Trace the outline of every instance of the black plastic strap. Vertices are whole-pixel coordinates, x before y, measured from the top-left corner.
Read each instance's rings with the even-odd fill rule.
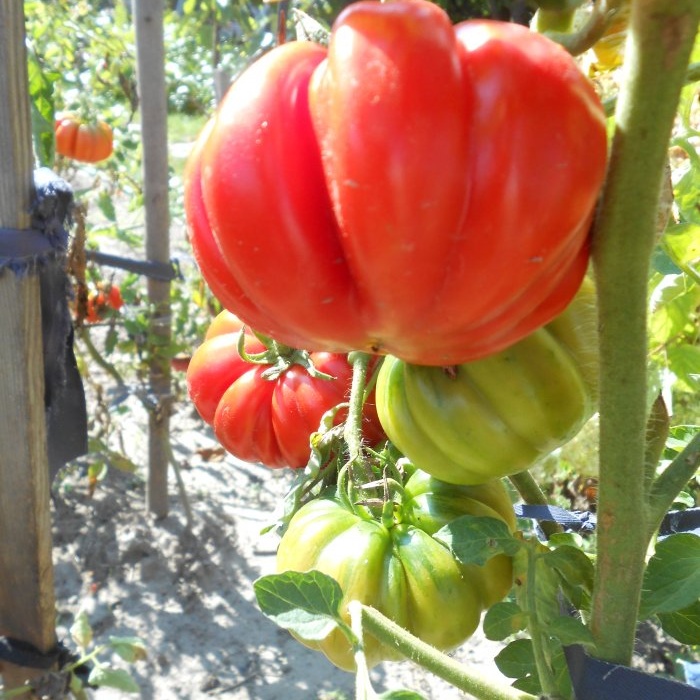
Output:
[[[0,660],[18,666],[35,669],[46,670],[50,670],[58,665],[64,650],[61,645],[56,646],[54,649],[47,653],[42,652],[30,643],[9,637],[0,636]]]
[[[649,674],[629,667],[613,664],[595,659],[587,654],[582,646],[569,646],[564,649],[575,695],[576,700],[700,700],[700,690],[675,680]]]
[[[595,529],[596,523],[596,517],[595,513],[584,511],[569,511],[558,506],[544,505],[515,504],[514,510],[517,517],[526,518],[541,521],[552,521],[558,523],[567,530],[576,531],[591,532]]]
[[[93,250],[86,250],[86,257],[87,259],[100,265],[121,269],[143,275],[159,281],[170,281],[182,277],[176,260],[166,263],[149,260],[139,260],[108,254]]]

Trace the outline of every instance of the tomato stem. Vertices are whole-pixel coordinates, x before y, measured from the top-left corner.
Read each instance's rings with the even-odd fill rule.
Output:
[[[650,512],[645,481],[645,439],[647,419],[647,288],[651,254],[655,244],[657,212],[670,135],[700,16],[700,4],[695,0],[638,0],[632,4],[622,83],[615,114],[616,125],[606,184],[594,229],[593,260],[599,295],[600,359],[600,479],[597,536],[597,560],[591,615],[591,630],[595,640],[597,657],[614,663],[629,664],[632,656],[642,582],[651,524],[655,513]],[[660,485],[675,489],[679,483],[670,480],[655,483],[655,492]]]
[[[525,503],[533,505],[548,505],[549,501],[534,478],[529,471],[525,471],[518,474],[511,475],[509,479],[523,499]],[[539,525],[543,533],[548,537],[556,533],[562,532],[561,526],[554,522],[550,521],[539,521]]]
[[[365,629],[381,642],[399,651],[412,661],[461,690],[472,695],[478,700],[536,700],[535,696],[518,690],[504,683],[498,683],[493,678],[473,671],[419,639],[370,606],[361,605],[362,623]]]
[[[344,437],[347,447],[352,480],[365,483],[374,479],[363,460],[362,443],[363,404],[365,397],[365,389],[370,358],[369,354],[357,351],[350,353],[348,359],[353,368],[353,372],[348,411],[344,432]]]

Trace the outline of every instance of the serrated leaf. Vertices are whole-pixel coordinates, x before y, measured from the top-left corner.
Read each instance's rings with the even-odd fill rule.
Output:
[[[700,645],[700,601],[696,601],[694,604],[682,609],[668,613],[662,613],[658,615],[663,630],[672,637],[683,644],[692,645]]]
[[[388,691],[377,696],[377,700],[426,700],[423,696],[413,691],[400,689],[398,690],[394,690]]]
[[[118,637],[110,636],[109,641],[110,646],[121,658],[129,663],[133,663],[147,658],[147,652],[145,644],[143,640],[137,637]]]
[[[696,282],[700,282],[700,225],[691,223],[684,223],[668,227],[662,239],[662,246],[674,263],[692,277]]]
[[[506,523],[499,519],[495,518],[464,515],[454,520],[434,534],[434,538],[447,546],[461,563],[483,565],[493,556],[504,553],[512,557],[520,548],[523,544],[512,535]]]
[[[91,685],[114,688],[129,693],[139,693],[141,690],[129,673],[124,669],[117,669],[104,665],[94,666],[89,676],[88,681]]]
[[[697,601],[700,594],[700,537],[686,533],[678,533],[657,542],[656,551],[648,563],[644,578],[640,612],[640,619],[644,619],[654,614],[672,612],[688,607]]]
[[[593,639],[590,629],[579,620],[573,617],[561,616],[550,621],[547,626],[547,633],[558,640],[562,645],[581,644],[587,646],[594,644]]]
[[[516,603],[507,601],[497,603],[487,610],[483,620],[483,631],[487,639],[494,641],[501,641],[519,631],[526,629],[528,622],[528,616]]]
[[[695,391],[700,390],[700,347],[694,345],[685,344],[668,347],[666,355],[669,368],[677,378],[684,385],[683,388],[690,391]]]
[[[254,582],[254,591],[262,612],[280,626],[293,632],[307,640],[323,640],[342,621],[339,610],[343,594],[339,584],[331,577],[318,571],[313,570],[305,573],[289,572],[264,576]]]

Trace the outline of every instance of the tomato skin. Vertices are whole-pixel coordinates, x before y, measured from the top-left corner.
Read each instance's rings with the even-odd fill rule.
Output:
[[[106,159],[113,153],[113,131],[110,125],[101,120],[89,123],[82,120],[72,115],[67,115],[55,120],[55,135],[56,153],[81,162],[95,163]]]
[[[407,364],[393,357],[386,357],[377,378],[376,397],[379,417],[389,439],[419,468],[447,482],[458,484],[476,484],[522,471],[573,437],[596,410],[598,391],[598,358],[596,296],[593,283],[587,278],[568,309],[550,323],[507,349],[487,358],[449,368],[424,367]]]
[[[512,585],[511,559],[498,555],[482,567],[460,565],[445,546],[432,538],[436,523],[444,524],[463,514],[483,515],[502,519],[514,530],[515,524],[511,503],[503,486],[499,482],[473,487],[444,487],[426,475],[416,471],[405,484],[406,502],[399,506],[402,513],[400,521],[388,527],[365,512],[354,512],[332,493],[305,504],[294,516],[281,540],[277,554],[278,572],[318,570],[338,580],[344,595],[340,611],[348,623],[347,603],[354,599],[372,606],[426,642],[443,650],[453,649],[467,639],[476,629],[483,609],[505,595]],[[335,665],[347,670],[354,669],[352,651],[343,633],[336,629],[322,641],[299,640],[309,647],[321,650]],[[366,635],[364,641],[368,664],[372,666],[384,660],[401,659],[401,655]],[[424,528],[421,517],[431,524]]]
[[[425,0],[360,1],[344,9],[334,26],[328,51],[309,42],[294,42],[275,48],[254,64],[234,83],[190,159],[185,194],[191,240],[203,274],[224,305],[252,326],[288,345],[340,352],[356,349],[393,355],[412,363],[440,366],[478,359],[507,347],[561,313],[578,289],[588,262],[587,236],[593,209],[605,171],[607,152],[604,114],[594,90],[568,54],[555,43],[516,24],[472,20],[453,27],[441,9]]]
[[[315,369],[335,378],[330,380],[310,375],[307,369],[295,363],[271,381],[262,375],[271,369],[270,365],[256,365],[246,361],[238,354],[238,341],[242,323],[233,315],[224,310],[212,323],[204,341],[194,353],[187,369],[187,382],[189,394],[201,417],[212,426],[223,447],[240,459],[262,463],[270,467],[304,467],[310,457],[309,436],[319,428],[322,416],[326,411],[347,400],[353,371],[345,355],[320,352],[309,354]],[[363,433],[366,440],[373,446],[386,438],[379,423],[372,397],[365,404]],[[247,354],[262,352],[266,346],[250,332],[244,332],[244,344]],[[346,412],[339,411],[337,420],[341,420]]]

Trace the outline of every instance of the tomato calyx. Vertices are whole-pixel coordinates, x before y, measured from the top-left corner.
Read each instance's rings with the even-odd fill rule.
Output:
[[[337,378],[319,370],[315,366],[308,351],[287,346],[257,331],[244,327],[239,331],[237,349],[240,356],[245,362],[269,366],[260,374],[265,380],[275,381],[286,371],[294,365],[301,365],[311,377],[326,380],[333,380]],[[245,340],[246,332],[252,333],[265,346],[265,351],[250,353],[245,350]]]

